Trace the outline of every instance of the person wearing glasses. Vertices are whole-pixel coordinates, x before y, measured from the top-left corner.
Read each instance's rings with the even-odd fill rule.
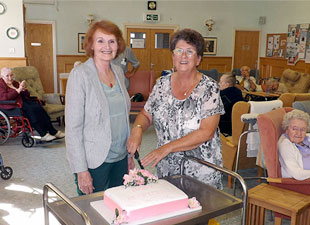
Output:
[[[285,115],[282,123],[282,127],[285,133],[280,136],[278,143],[279,154],[279,158],[281,169],[282,177],[287,178],[294,178],[297,180],[304,180],[310,178],[310,135],[306,133],[310,130],[310,120],[308,114],[300,110],[295,109]]]
[[[173,65],[175,69],[173,73],[159,78],[156,83],[146,103],[144,108],[138,115],[134,123],[131,134],[127,142],[127,149],[132,156],[140,146],[142,138],[142,133],[153,123],[158,137],[158,147],[141,160],[144,166],[150,165],[157,168],[157,174],[160,178],[172,175],[180,174],[180,170],[181,160],[186,156],[191,156],[222,166],[221,142],[220,141],[218,125],[221,114],[224,114],[224,108],[220,96],[220,90],[216,81],[196,70],[202,60],[205,47],[204,39],[201,34],[194,30],[190,29],[183,29],[173,34],[171,39],[170,48],[172,52]],[[188,160],[185,164],[185,174],[222,189],[221,174],[207,167]]]

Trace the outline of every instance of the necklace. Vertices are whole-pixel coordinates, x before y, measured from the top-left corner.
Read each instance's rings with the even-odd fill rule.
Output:
[[[183,95],[186,96],[187,96],[188,92],[196,83],[196,79],[195,77],[193,84],[185,91]]]
[[[188,92],[191,88],[193,86],[191,86],[184,92],[184,96],[186,96]]]

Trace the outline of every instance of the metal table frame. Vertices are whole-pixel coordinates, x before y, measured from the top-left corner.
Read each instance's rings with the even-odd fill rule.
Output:
[[[205,161],[192,157],[187,156],[182,160],[181,169],[181,175],[166,177],[165,179],[182,189],[189,197],[197,197],[203,207],[201,211],[170,218],[150,223],[155,225],[174,224],[190,225],[195,224],[204,223],[210,219],[229,212],[239,209],[241,209],[241,224],[246,225],[246,213],[248,190],[245,182],[241,176],[234,172]],[[76,225],[76,219],[78,219],[80,224],[90,225],[101,224],[108,224],[100,214],[88,204],[92,201],[103,200],[103,192],[99,192],[88,195],[76,197],[70,199],[56,187],[50,183],[44,184],[43,193],[43,201],[45,225],[49,225],[49,212],[51,212],[61,224],[72,224]],[[240,182],[243,190],[243,195],[242,200],[208,185],[188,176],[184,175],[184,164],[186,160],[191,160],[232,176]],[[49,202],[49,191],[54,192],[61,200],[53,202]],[[201,201],[207,198],[215,201],[209,202]],[[218,197],[219,202],[215,202]],[[216,205],[220,205],[215,207],[212,205]],[[90,218],[94,219],[92,222]],[[193,196],[189,195],[194,194]]]

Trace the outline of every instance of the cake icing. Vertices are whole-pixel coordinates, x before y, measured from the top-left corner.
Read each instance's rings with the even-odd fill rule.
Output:
[[[165,180],[158,180],[158,182],[145,185],[137,186],[131,186],[127,187],[123,186],[114,187],[109,189],[104,192],[104,203],[108,208],[114,212],[116,207],[120,213],[125,211],[129,222],[132,221],[142,219],[149,217],[180,210],[188,208],[188,196],[181,190],[167,181]]]

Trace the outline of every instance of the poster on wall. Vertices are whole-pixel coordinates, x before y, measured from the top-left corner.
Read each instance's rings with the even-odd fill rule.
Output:
[[[271,36],[269,37],[268,37],[267,52],[267,57],[272,57],[273,55],[273,37]]]
[[[295,65],[299,60],[300,59],[305,59],[309,57],[308,54],[310,47],[310,24],[308,23],[306,24],[300,24],[288,25],[287,49],[286,54],[287,60],[287,64],[290,65]],[[306,64],[310,61],[306,60]]]
[[[275,33],[271,34],[267,34],[266,52],[266,56],[268,57],[281,58],[285,58],[286,56],[286,49],[287,33]]]

